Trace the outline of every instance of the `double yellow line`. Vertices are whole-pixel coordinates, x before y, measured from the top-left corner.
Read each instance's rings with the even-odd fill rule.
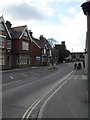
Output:
[[[28,120],[29,119],[31,114],[36,107],[40,102],[42,99],[37,99],[27,110],[22,117],[22,119],[20,120],[26,120],[24,119]]]

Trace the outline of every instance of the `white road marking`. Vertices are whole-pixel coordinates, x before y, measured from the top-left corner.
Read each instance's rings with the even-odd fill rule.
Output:
[[[12,76],[9,77],[12,79],[14,79],[14,77]]]
[[[24,76],[24,77],[28,77],[28,75],[22,73],[20,74]]]
[[[33,111],[36,107],[41,101],[43,99],[37,99],[27,110],[22,117],[22,119],[20,120],[24,120],[24,118],[27,118],[28,119]],[[65,82],[55,90],[48,98],[45,102],[49,100],[62,86],[68,82],[66,81],[64,81],[67,77],[71,75],[73,71],[71,72],[66,76],[64,78],[60,79],[60,81],[56,83],[54,87],[46,94],[48,94],[59,84],[63,81]],[[43,97],[44,98],[46,95]]]
[[[87,76],[86,75],[82,75],[82,80],[87,80]]]
[[[7,70],[3,71],[5,70],[0,71],[0,73],[4,73],[8,72],[19,71],[23,69],[14,69],[12,70]]]
[[[32,107],[38,100],[38,98],[27,110],[22,117],[22,120],[25,118],[29,111]]]
[[[37,99],[27,110],[22,117],[22,119],[20,120],[24,120],[26,117],[27,119],[31,116],[30,115],[37,105],[39,104],[42,99]]]
[[[59,87],[51,94],[47,100],[48,100],[60,89],[63,85],[67,83],[67,81],[63,81],[65,82]]]
[[[59,84],[72,74],[74,71],[71,72],[63,78],[61,79],[60,80],[57,84]],[[72,78],[70,76],[70,78],[68,80]]]
[[[49,100],[54,96],[52,95],[55,95],[57,91],[61,89],[63,85],[64,86],[67,82],[68,81],[64,81],[64,83],[59,87],[49,96],[41,107],[38,117],[38,118],[42,118],[43,111],[45,106]]]
[[[47,94],[48,94],[58,85],[65,80],[66,80],[66,78],[72,74],[73,72],[74,71],[71,72],[66,76],[64,78],[60,79],[60,81],[55,84],[52,88]],[[70,78],[68,80],[70,80],[71,76]]]
[[[16,83],[21,81],[22,80],[17,80],[19,81],[12,82],[5,84],[2,85],[3,87],[8,85]]]
[[[71,80],[72,76],[70,76],[68,80]]]
[[[30,67],[33,68],[39,68],[37,67]]]
[[[53,97],[53,95],[55,95],[58,90],[60,90],[62,88],[62,86],[64,86],[71,79],[72,76],[70,76],[75,71],[74,70],[68,74],[68,75],[61,79],[59,82],[57,82],[57,84],[55,85],[55,87],[52,88],[48,93],[48,95],[59,84],[63,81],[64,81],[63,84],[60,86],[46,100],[43,105],[41,107],[39,114],[38,114],[38,118],[42,118],[43,110],[44,110],[44,108],[47,103]],[[66,81],[66,78],[68,78]],[[70,77],[69,77],[70,76]],[[68,77],[69,77],[69,78]]]
[[[40,102],[42,99],[39,99],[36,103],[32,108],[28,114],[26,118],[28,119],[30,116],[32,112]]]

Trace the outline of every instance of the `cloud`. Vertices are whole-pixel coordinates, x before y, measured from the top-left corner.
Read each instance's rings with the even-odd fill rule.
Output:
[[[49,2],[49,3],[52,2],[50,3],[55,2],[59,3],[62,2],[64,3],[67,2],[65,3],[70,2],[75,2],[73,3],[77,2],[78,3],[82,2],[82,3],[87,1],[85,0],[45,0]]]
[[[21,20],[19,19],[23,20],[36,19],[36,20],[45,19],[45,16],[44,15],[39,12],[41,11],[38,11],[36,7],[28,5],[29,4],[23,3],[19,5],[15,5],[13,4],[9,6],[9,4],[3,11],[3,12],[15,20]]]
[[[71,8],[67,11],[71,14],[75,14],[76,13],[76,9],[73,7]]]
[[[24,21],[27,20],[33,20],[37,21],[37,20],[41,21],[40,20],[42,21],[49,18],[52,14],[53,16],[53,11],[47,4],[47,2],[39,2],[36,0],[36,3],[34,0],[34,2],[31,0],[30,1],[26,0],[20,0],[17,2],[14,0],[12,3],[12,0],[8,1],[10,2],[5,2],[5,0],[3,1],[2,2],[0,6],[0,12],[1,14],[5,14],[11,18],[11,19],[16,20],[20,20],[20,19]],[[38,0],[40,1],[42,0]],[[4,8],[6,9],[3,9]]]
[[[28,28],[28,29],[32,30],[34,37],[39,38],[40,35],[44,35],[47,39],[49,38],[53,38],[57,40],[59,44],[61,41],[65,41],[66,43],[67,49],[72,50],[73,47],[73,51],[83,51],[85,47],[86,28],[87,23],[86,22],[86,16],[84,16],[83,12],[78,9],[77,10],[77,6],[70,6],[70,5],[68,2],[69,6],[66,4],[66,7],[68,6],[68,8],[65,8],[64,8],[63,4],[57,3],[63,1],[64,2],[66,1],[58,0],[18,0],[16,3],[16,0],[8,0],[6,3],[5,0],[0,0],[2,1],[0,4],[0,13],[2,16],[2,12],[3,13],[5,20],[10,20],[13,26],[16,26],[23,25],[27,24]],[[79,2],[81,1],[82,3],[84,2],[83,0],[79,0],[78,0]],[[78,1],[77,0],[75,1],[74,2]],[[67,0],[70,1],[72,0]],[[56,3],[58,4],[53,4]],[[3,9],[4,8],[6,9]]]
[[[60,23],[64,25],[68,25],[72,20],[73,19],[69,16],[64,16],[58,15]]]
[[[82,11],[80,11],[76,13],[74,17],[72,17],[72,20],[70,17],[70,21],[67,22],[67,20],[66,20],[66,24],[64,25],[62,24],[61,28],[59,27],[61,31],[60,33],[61,35],[60,36],[62,40],[65,40],[68,48],[71,49],[73,48],[74,51],[83,51],[85,47],[84,44],[85,46],[86,33],[87,29],[86,16],[85,17]],[[64,20],[62,19],[66,19],[66,17],[67,16],[64,16],[60,19]],[[67,18],[69,19],[68,16]]]
[[[72,19],[65,16],[61,17],[60,20],[61,21],[62,21],[65,19],[64,24],[61,24],[61,23],[57,25],[49,25],[49,24],[41,26],[39,25],[37,25],[35,29],[33,27],[34,35],[38,37],[38,33],[39,35],[42,34],[47,38],[53,37],[53,38],[57,40],[60,45],[61,41],[65,41],[66,43],[67,49],[71,51],[72,51],[72,47],[73,49],[73,51],[76,52],[80,52],[84,51],[85,47],[86,34],[87,28],[87,24],[86,15],[85,17],[82,11],[80,11],[76,13],[75,16],[72,17]]]

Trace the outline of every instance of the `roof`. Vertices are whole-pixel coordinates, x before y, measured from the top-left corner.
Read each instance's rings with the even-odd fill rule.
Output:
[[[34,38],[33,39],[36,44],[41,48],[45,48],[45,44],[47,49],[51,49],[51,47],[49,43],[46,38],[42,37],[44,38],[41,40]]]
[[[2,21],[3,17],[4,16],[0,16],[0,23]]]
[[[7,32],[10,38],[11,38],[11,35],[5,23],[3,16],[0,17],[0,23],[2,21],[3,22]]]
[[[84,54],[86,52],[71,52],[71,54]]]
[[[32,38],[33,42],[41,49],[40,42],[39,40],[33,37]]]
[[[24,26],[20,26],[11,28],[11,35],[13,39],[19,39],[26,28],[27,26],[25,24]]]

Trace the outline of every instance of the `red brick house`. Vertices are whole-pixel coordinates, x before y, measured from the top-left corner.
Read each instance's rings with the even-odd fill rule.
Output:
[[[11,44],[12,44],[11,41],[11,36],[6,24],[8,23],[5,23],[3,16],[1,16],[0,19],[0,63],[1,69],[10,69],[11,67],[12,54],[10,53],[12,53]]]
[[[29,67],[31,65],[30,62],[31,57],[30,54],[31,54],[30,51],[30,44],[31,42],[30,37],[27,26],[26,25],[24,26],[20,26],[11,28],[11,31],[10,31],[12,38],[12,57],[13,55],[12,59],[13,58],[12,62],[12,66],[13,68],[22,67]]]
[[[31,54],[32,58],[32,64],[33,66],[40,65],[48,65],[50,61],[50,59],[52,56],[51,46],[50,45],[46,38],[42,37],[44,36],[42,35],[41,34],[39,39],[37,39],[32,36],[32,32],[30,30],[29,34],[30,33],[31,40],[32,40],[31,46],[31,50],[32,56]]]
[[[18,68],[25,67],[35,66],[42,65],[47,65],[49,62],[49,60],[52,55],[51,47],[46,38],[45,38],[41,35],[39,39],[34,38],[31,31],[28,31],[28,29],[26,25],[22,26],[14,27],[12,27],[12,24],[8,21],[7,20],[5,24],[5,22],[3,18],[4,17],[0,17],[0,64],[3,68],[4,69]]]

